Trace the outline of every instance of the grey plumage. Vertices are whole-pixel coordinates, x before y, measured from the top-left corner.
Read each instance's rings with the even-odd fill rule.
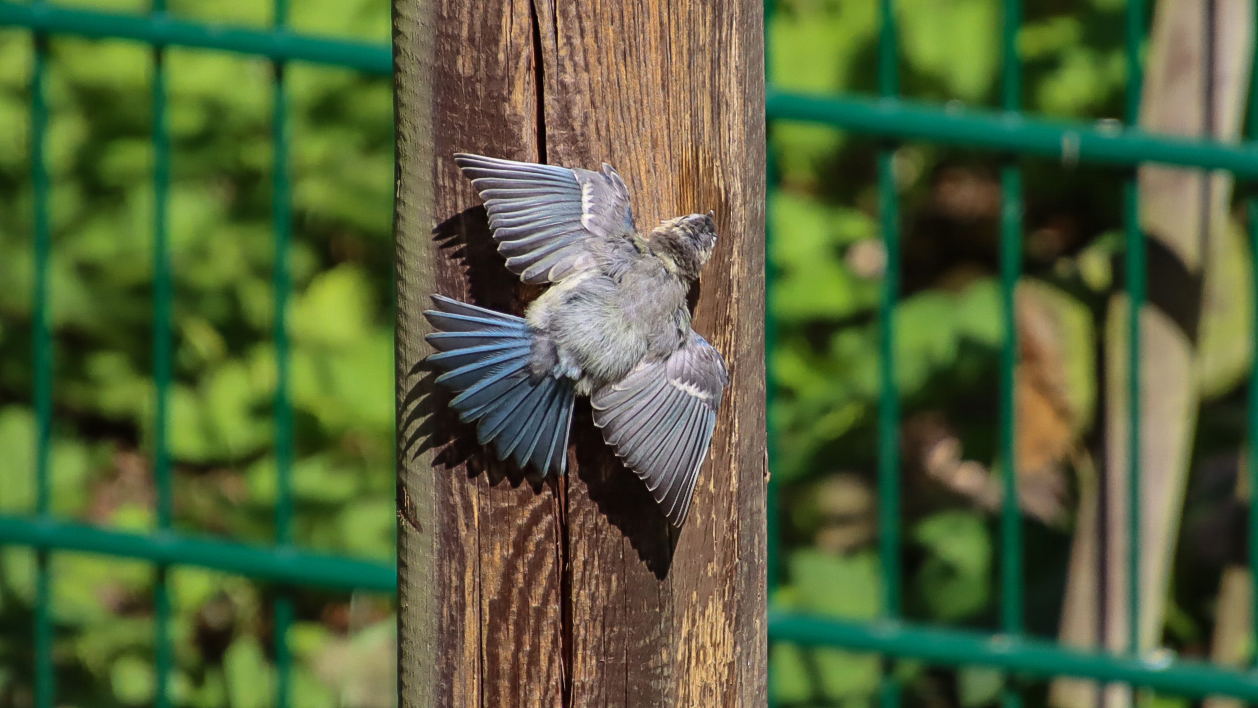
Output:
[[[675,218],[642,235],[635,228],[626,184],[608,164],[599,172],[460,154],[454,159],[485,201],[491,230],[509,269],[527,283],[551,283],[551,287],[529,307],[523,319],[433,295],[435,309],[424,313],[437,331],[427,338],[438,351],[428,360],[444,371],[437,382],[459,392],[451,404],[464,421],[477,421],[480,443],[494,442],[501,460],[511,456],[521,466],[531,465],[544,474],[566,472],[566,453],[574,396],[590,396],[596,424],[625,465],[641,477],[670,521],[679,528],[687,517],[701,465],[706,458],[728,373],[720,353],[691,328],[685,296],[711,254],[716,238],[712,213]]]

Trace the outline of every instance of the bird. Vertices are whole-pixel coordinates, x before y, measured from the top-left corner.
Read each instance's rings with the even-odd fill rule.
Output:
[[[679,530],[687,518],[702,464],[706,460],[723,394],[730,377],[721,353],[692,328],[687,296],[717,244],[714,213],[694,214],[666,220],[645,233],[635,226],[628,187],[615,169],[606,163],[597,171],[458,153],[453,160],[484,201],[493,238],[510,271],[529,284],[550,284],[519,317],[433,294],[433,309],[423,312],[434,331],[425,337],[434,350],[426,360],[441,373],[435,381],[457,393],[449,403],[463,422],[475,422],[478,443],[495,446],[499,460],[512,459],[523,469],[531,465],[543,476],[565,473],[575,397],[589,397],[594,423],[621,462],[643,481],[668,521]]]

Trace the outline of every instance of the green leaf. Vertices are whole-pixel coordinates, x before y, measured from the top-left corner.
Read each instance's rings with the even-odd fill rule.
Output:
[[[778,642],[772,645],[770,650],[769,669],[774,701],[780,703],[802,703],[813,696],[814,690],[809,669],[810,659],[806,650],[794,644]]]
[[[1141,692],[1138,697],[1138,704],[1142,708],[1188,708],[1193,705],[1193,701],[1188,698],[1149,692]]]
[[[295,464],[293,470],[293,492],[299,500],[339,506],[351,500],[359,489],[360,471],[347,468],[341,465],[330,455],[319,455],[302,459]]]
[[[362,271],[354,266],[343,265],[318,275],[299,299],[293,310],[292,323],[294,339],[300,343],[319,344],[330,346],[349,346],[368,332],[373,314],[372,310],[370,286]]]
[[[1125,71],[1122,54],[1116,50],[1103,54],[1087,46],[1073,45],[1061,52],[1059,65],[1040,84],[1036,93],[1040,110],[1055,116],[1080,116],[1094,110],[1106,100],[1123,81]]]
[[[1083,27],[1080,18],[1067,15],[1056,15],[1037,22],[1030,22],[1023,26],[1019,34],[1018,43],[1023,60],[1036,60],[1048,57],[1080,42],[1083,34]]]
[[[270,441],[272,433],[270,416],[260,408],[269,398],[270,391],[260,390],[243,361],[230,361],[212,370],[203,383],[205,426],[212,436],[214,453],[229,460],[239,458],[255,452]]]
[[[29,605],[34,602],[36,579],[36,560],[33,550],[26,548],[9,547],[0,552],[0,570],[3,574],[5,584],[17,597],[23,603]]]
[[[54,603],[61,622],[106,623],[116,614],[118,604],[130,595],[142,593],[152,586],[152,568],[141,561],[121,560],[104,556],[81,554],[57,555],[52,562],[54,569],[52,587]],[[149,530],[145,528],[129,530]]]
[[[353,556],[386,560],[393,556],[396,531],[396,509],[394,497],[383,497],[356,501],[341,513],[339,523],[342,541],[341,551]]]
[[[127,654],[120,657],[114,662],[111,672],[111,682],[115,698],[120,702],[127,705],[138,705],[150,702],[155,694],[156,682],[153,667],[149,661],[134,655]]]
[[[981,99],[992,82],[999,58],[999,43],[994,39],[999,33],[1000,7],[996,0],[904,0],[896,6],[904,38],[901,45],[910,64],[917,70],[942,82],[947,97],[970,101]]]
[[[862,552],[848,556],[837,556],[810,549],[792,552],[790,559],[791,607],[804,612],[850,619],[873,619],[878,611],[880,580],[877,557],[873,552]],[[802,672],[799,663],[814,663],[820,680],[819,693],[831,701],[868,695],[876,689],[880,674],[878,658],[834,649],[819,649],[806,652],[803,657],[790,653],[777,657],[789,678],[793,675],[797,680]],[[794,685],[787,684],[791,692],[800,692],[796,679]]]
[[[953,621],[973,615],[986,607],[990,593],[991,541],[983,518],[975,512],[951,511],[933,515],[918,523],[912,530],[912,539],[926,549],[927,556],[916,578],[919,593],[934,618],[943,621]]]
[[[0,509],[10,512],[33,512],[35,498],[34,473],[35,465],[36,422],[33,414],[27,409],[11,406],[0,409],[0,491]]]
[[[290,627],[288,637],[289,646],[294,656],[306,660],[316,655],[326,647],[329,642],[333,640],[334,636],[327,626],[318,622],[296,622]]]
[[[790,572],[799,608],[830,616],[854,619],[872,619],[877,616],[880,581],[877,557],[871,552],[863,552],[848,556],[838,556],[810,549],[793,552],[790,559]]]
[[[214,458],[217,451],[215,447],[212,430],[208,429],[200,398],[195,391],[186,386],[176,385],[170,393],[169,402],[170,425],[168,426],[169,436],[169,446],[173,455],[180,459],[196,461],[206,461]]]
[[[234,708],[264,708],[270,705],[273,694],[273,670],[256,638],[252,636],[241,636],[233,642],[224,655],[224,668],[230,704]]]
[[[297,666],[293,672],[292,681],[292,705],[296,708],[335,708],[340,705],[347,705],[338,702],[337,697],[332,690],[316,677],[310,669],[304,666]],[[363,702],[356,705],[368,705]]]
[[[998,670],[986,667],[961,667],[957,672],[957,687],[960,705],[966,708],[989,705],[997,701],[1004,686],[1004,678],[1002,673]]]
[[[773,227],[771,231],[770,254],[773,263],[781,272],[774,285],[773,301],[776,315],[787,322],[820,318],[839,318],[873,307],[878,297],[877,284],[854,276],[843,261],[839,248],[875,234],[874,224],[864,214],[848,209],[835,209],[790,193],[783,193],[774,198],[772,207]]]
[[[193,567],[179,567],[168,574],[172,602],[175,607],[193,611],[198,610],[220,592],[224,577],[224,573]]]

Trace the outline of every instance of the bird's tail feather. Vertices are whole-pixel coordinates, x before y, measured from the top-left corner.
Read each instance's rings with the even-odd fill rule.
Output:
[[[478,438],[481,445],[494,441],[500,460],[512,456],[521,468],[531,464],[544,475],[552,471],[562,475],[566,470],[566,455],[575,391],[573,382],[549,376],[536,379],[529,369],[532,335],[523,319],[434,295],[435,309],[423,313],[437,331],[426,338],[437,351],[427,359],[444,372],[436,381],[460,393],[450,403],[464,422],[478,421]]]

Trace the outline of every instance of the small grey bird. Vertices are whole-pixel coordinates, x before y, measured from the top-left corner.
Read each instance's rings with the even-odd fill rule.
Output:
[[[479,443],[495,442],[500,460],[512,457],[522,468],[530,464],[544,475],[566,472],[568,438],[575,395],[590,396],[595,423],[625,465],[641,477],[671,523],[680,528],[686,519],[700,468],[707,454],[728,373],[720,353],[692,329],[686,300],[689,289],[710,257],[716,240],[714,216],[694,214],[666,221],[645,235],[635,229],[627,186],[611,166],[604,164],[600,172],[460,154],[454,159],[485,202],[493,235],[508,268],[526,283],[552,283],[528,308],[524,319],[434,295],[435,309],[423,313],[437,331],[426,338],[437,351],[427,360],[445,372],[436,381],[460,393],[450,403],[464,421],[477,421]]]

